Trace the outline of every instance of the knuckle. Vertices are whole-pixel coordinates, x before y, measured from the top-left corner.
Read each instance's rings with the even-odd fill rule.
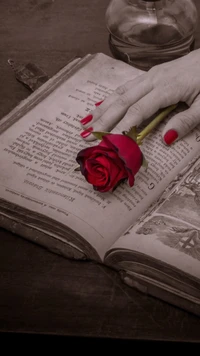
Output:
[[[162,85],[157,87],[157,93],[159,97],[160,102],[162,106],[166,106],[174,104],[179,101],[180,95],[180,91],[167,81],[165,81]]]
[[[189,113],[191,114],[183,114],[177,118],[178,123],[177,121],[177,123],[181,126],[179,127],[185,131],[188,131],[192,129],[197,123],[198,122],[197,117],[194,113]]]
[[[95,123],[93,127],[93,130],[96,131],[108,131],[113,128],[113,127],[115,123],[111,122],[113,121],[108,120],[108,118],[104,116],[103,116],[99,118]]]
[[[125,94],[124,94],[117,99],[116,104],[120,107],[125,108],[129,106],[130,105],[130,101],[127,95]]]
[[[104,129],[106,127],[106,123],[103,117],[104,116],[100,116],[98,119],[98,120],[95,126],[97,126],[101,128],[102,129]]]
[[[119,95],[124,95],[127,90],[126,87],[126,85],[121,85],[123,86],[119,86],[116,90],[116,93]]]
[[[162,84],[160,84],[158,85],[161,93],[163,94],[161,95],[169,95],[170,92],[171,94],[172,90],[175,94],[175,86],[173,82],[173,86],[171,83],[169,79],[167,78],[163,78],[162,80]]]
[[[169,103],[171,103],[171,93],[169,89],[168,91],[169,87],[168,89],[163,87],[161,87],[159,92],[160,100],[162,106],[168,106]]]
[[[140,104],[141,103],[136,102],[138,103],[136,103],[132,106],[130,107],[128,111],[128,115],[133,116],[133,117],[136,116],[140,116],[142,113],[142,108]]]

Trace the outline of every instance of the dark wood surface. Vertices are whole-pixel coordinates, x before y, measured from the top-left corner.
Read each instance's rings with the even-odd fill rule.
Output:
[[[200,318],[160,301],[142,294],[124,285],[115,272],[102,266],[86,262],[69,261],[6,231],[0,229],[0,331],[14,333],[35,333],[74,336],[86,336],[96,338],[127,339],[134,340],[191,341],[200,341]],[[40,66],[50,76],[54,74],[72,58],[77,55],[83,55],[87,53],[102,52],[110,55],[107,39],[104,16],[108,0],[23,0],[19,1],[11,0],[1,0],[0,5],[0,118],[7,113],[22,100],[29,95],[29,91],[16,80],[10,67],[7,62],[9,58],[22,63],[30,61]],[[200,47],[200,24],[197,29],[196,47]],[[200,4],[196,1],[198,8],[200,13]]]

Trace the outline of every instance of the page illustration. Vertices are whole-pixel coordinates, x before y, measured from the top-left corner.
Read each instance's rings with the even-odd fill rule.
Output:
[[[157,239],[164,244],[172,248],[174,248],[200,261],[200,161],[185,178],[180,185],[178,185],[172,193],[157,210],[155,215],[143,224],[136,232],[136,234],[151,235],[157,235]]]

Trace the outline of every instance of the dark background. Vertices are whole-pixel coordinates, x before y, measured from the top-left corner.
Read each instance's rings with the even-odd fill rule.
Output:
[[[0,234],[0,331],[12,336],[18,333],[19,338],[25,333],[37,334],[84,337],[91,337],[95,340],[105,339],[109,340],[162,341],[191,342],[200,341],[200,318],[129,288],[122,283],[116,273],[102,266],[90,263],[69,261],[23,239],[1,229]],[[105,25],[104,15],[109,2],[108,0],[1,0],[0,5],[0,115],[1,118],[31,93],[15,79],[13,71],[6,61],[10,58],[19,63],[33,62],[43,69],[50,77],[54,74],[75,56],[82,56],[88,53],[102,52],[111,55],[108,46],[108,35]],[[200,22],[196,34],[196,48],[200,47]],[[200,3],[196,0],[197,6],[200,14]]]

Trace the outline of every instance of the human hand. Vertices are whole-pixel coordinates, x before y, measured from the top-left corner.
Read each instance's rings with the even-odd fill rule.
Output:
[[[87,141],[93,141],[95,138],[90,131],[111,131],[114,127],[120,132],[127,131],[133,126],[138,126],[153,115],[160,109],[182,102],[187,104],[188,108],[182,112],[177,114],[170,119],[164,128],[162,133],[163,141],[168,145],[184,136],[200,123],[200,48],[181,58],[162,64],[156,66],[132,80],[119,87],[110,95],[85,118],[80,121],[84,130],[80,135]]]

